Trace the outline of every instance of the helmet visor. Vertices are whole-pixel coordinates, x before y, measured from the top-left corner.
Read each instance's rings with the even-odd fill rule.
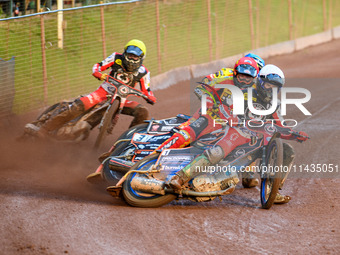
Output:
[[[242,64],[236,67],[237,74],[238,73],[249,75],[253,77],[256,77],[257,76],[257,72],[256,68],[255,68],[252,66],[244,64]]]
[[[285,79],[281,77],[277,74],[270,74],[266,75],[261,75],[260,78],[266,83],[268,83],[276,86],[281,87],[284,85],[285,81]]]
[[[125,51],[127,53],[129,53],[135,55],[139,57],[143,57],[144,55],[143,51],[138,47],[134,46],[130,45],[132,46],[128,46]]]

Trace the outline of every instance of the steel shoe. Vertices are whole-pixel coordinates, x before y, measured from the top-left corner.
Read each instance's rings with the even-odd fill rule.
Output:
[[[288,203],[291,199],[291,197],[289,196],[283,195],[278,192],[276,195],[274,202],[276,204],[281,204]]]

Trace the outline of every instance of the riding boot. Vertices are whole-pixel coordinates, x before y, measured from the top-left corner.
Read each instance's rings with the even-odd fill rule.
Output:
[[[291,199],[291,197],[287,195],[283,195],[278,192],[276,195],[275,200],[274,198],[274,203],[277,204],[281,204],[288,203]]]
[[[64,107],[62,108],[42,125],[40,131],[41,132],[46,132],[55,130],[63,126],[64,124],[80,115],[80,114],[84,112],[84,106],[83,102],[79,99],[76,99],[72,104],[70,107]]]
[[[178,191],[177,192],[181,190],[181,186],[186,183],[191,179],[196,176],[200,173],[200,168],[211,165],[211,163],[207,157],[203,154],[203,155],[197,157],[190,163],[182,169],[175,174],[169,181],[169,185],[174,191]]]
[[[243,172],[242,175],[242,184],[244,188],[251,188],[255,187],[259,184],[259,180],[255,177],[255,173],[250,171],[248,172]],[[249,165],[249,167],[251,170],[253,166],[256,166],[256,161],[255,161]]]

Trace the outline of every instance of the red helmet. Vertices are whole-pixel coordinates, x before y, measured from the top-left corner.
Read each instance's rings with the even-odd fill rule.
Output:
[[[258,66],[256,62],[253,58],[247,57],[241,57],[235,64],[233,74],[234,80],[234,84],[237,86],[241,88],[245,88],[250,87],[255,83],[259,70]],[[244,79],[244,76],[240,77],[240,75],[238,78],[238,74],[243,74],[250,77]],[[252,77],[252,79],[249,78]]]

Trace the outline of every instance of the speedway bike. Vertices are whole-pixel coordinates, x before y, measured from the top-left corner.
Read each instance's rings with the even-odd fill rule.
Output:
[[[172,136],[177,127],[187,121],[191,117],[183,114],[178,114],[177,116],[159,120],[153,119],[145,121],[145,123],[134,126],[123,133],[115,142],[108,152],[106,152],[99,156],[99,162],[101,163],[95,172],[87,176],[88,181],[95,184],[105,183],[109,185],[115,185],[120,178],[137,162],[152,153],[156,149],[165,141]]]
[[[47,133],[47,137],[53,140],[73,142],[77,142],[88,139],[91,130],[98,126],[99,131],[95,141],[94,148],[99,148],[104,139],[107,134],[111,134],[113,129],[117,122],[120,114],[128,97],[133,96],[141,97],[147,100],[147,96],[143,94],[140,90],[133,88],[110,76],[107,76],[106,81],[109,85],[110,93],[107,97],[107,100],[100,103],[94,106],[79,116],[71,120],[56,130]],[[39,127],[53,116],[58,113],[64,108],[68,108],[72,105],[73,101],[64,101],[55,104],[49,107],[41,114],[38,117],[33,123]],[[25,130],[24,134],[18,139],[22,140],[26,140],[31,138],[35,139],[36,134]]]
[[[142,159],[132,166],[128,172],[113,186],[107,187],[107,191],[114,197],[119,197],[126,201],[129,205],[139,207],[159,207],[169,203],[175,199],[187,199],[199,202],[210,201],[233,192],[238,181],[238,174],[253,162],[259,158],[260,163],[257,171],[261,179],[260,195],[262,208],[269,209],[273,204],[281,182],[284,173],[287,169],[283,166],[283,145],[280,136],[283,134],[287,135],[292,133],[291,129],[275,125],[269,122],[257,127],[240,127],[242,132],[247,133],[251,136],[251,142],[237,147],[218,164],[222,171],[201,171],[197,176],[193,178],[178,192],[171,189],[167,183],[174,174],[188,164],[205,150],[212,147],[214,143],[223,132],[212,134],[208,134],[203,136],[189,147],[178,149],[166,149],[160,152],[154,153]],[[293,134],[299,136],[298,132]],[[218,170],[218,165],[214,167]]]

